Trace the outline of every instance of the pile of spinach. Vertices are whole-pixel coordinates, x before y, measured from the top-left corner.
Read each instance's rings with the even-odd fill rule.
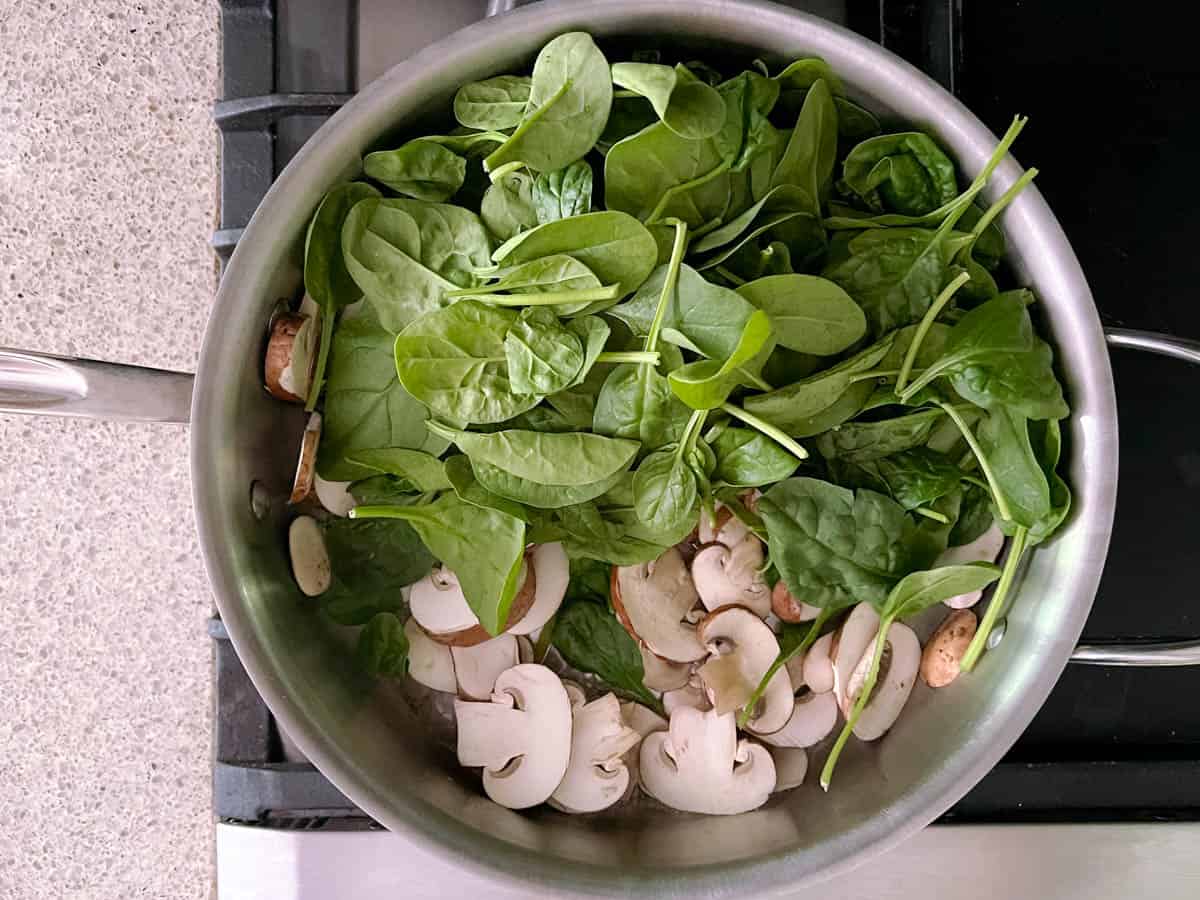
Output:
[[[359,655],[374,673],[403,672],[402,588],[439,561],[457,573],[469,605],[489,633],[503,630],[528,543],[561,541],[572,560],[572,591],[539,650],[552,643],[569,663],[648,703],[637,648],[613,618],[607,599],[607,567],[653,561],[723,502],[767,540],[773,573],[822,613],[811,626],[784,626],[778,667],[804,649],[852,603],[871,602],[889,625],[949,596],[999,582],[963,667],[972,668],[1008,599],[1023,553],[1052,535],[1068,513],[1071,492],[1056,471],[1067,409],[1049,346],[1034,329],[1030,291],[999,289],[1004,245],[995,219],[1037,172],[1031,169],[985,208],[976,204],[1025,122],[1017,118],[977,177],[961,189],[953,162],[929,134],[883,130],[876,118],[843,96],[841,83],[821,60],[802,58],[773,76],[765,65],[725,75],[697,60],[662,65],[657,55],[611,63],[587,34],[574,32],[547,43],[528,74],[506,74],[462,86],[453,100],[454,129],[376,149],[363,160],[363,180],[335,187],[316,209],[305,244],[305,287],[321,308],[323,339],[309,406],[323,404],[326,425],[317,468],[326,479],[351,482],[355,518],[327,523],[334,578],[325,611],[343,624],[365,625]],[[939,552],[977,537],[995,518],[1012,540],[1004,565],[930,569]],[[754,515],[737,498],[747,487],[765,491]],[[874,667],[849,729],[874,683]]]

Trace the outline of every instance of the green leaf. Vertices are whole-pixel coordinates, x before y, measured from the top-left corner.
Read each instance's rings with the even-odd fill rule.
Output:
[[[394,150],[373,152],[365,156],[363,162],[364,174],[397,192],[420,200],[440,202],[450,199],[462,186],[466,176],[466,160],[442,145],[434,142],[418,139],[409,142]]]
[[[837,112],[829,86],[824,79],[818,79],[809,89],[802,108],[783,154],[776,166],[771,178],[771,187],[787,184],[797,185],[816,201],[828,192],[837,153]]]
[[[868,422],[849,422],[818,436],[816,443],[819,452],[828,459],[834,458],[859,464],[924,445],[945,413],[940,409],[929,409],[898,417]]]
[[[556,509],[596,499],[614,486],[624,474],[622,470],[608,477],[595,482],[577,485],[548,485],[518,476],[498,467],[482,461],[475,461],[471,464],[479,484],[494,494],[537,509]]]
[[[928,135],[918,132],[903,132],[872,137],[857,145],[847,156],[843,165],[843,178],[846,185],[871,209],[915,216],[924,215],[953,200],[958,194],[954,164]]]
[[[996,487],[1005,496],[1013,523],[1031,529],[1051,513],[1050,487],[1039,459],[1033,448],[1029,431],[1029,421],[1015,410],[1003,408],[993,410],[985,417],[978,428],[977,438],[989,463]]]
[[[407,671],[409,644],[400,618],[389,612],[381,612],[372,617],[360,633],[358,637],[355,653],[360,665],[372,676],[402,677]]]
[[[516,320],[504,337],[504,346],[511,389],[520,394],[553,394],[576,382],[584,363],[584,350],[579,337],[561,324],[553,311],[546,307],[529,307],[521,310]]]
[[[891,620],[908,618],[945,600],[981,589],[995,581],[1000,576],[1000,569],[992,564],[983,562],[942,567],[910,573],[898,582],[888,595],[880,611],[882,617]]]
[[[656,709],[662,708],[659,700],[644,686],[644,673],[640,651],[635,642],[606,607],[590,601],[565,602],[557,615],[553,644],[568,664],[580,671],[592,673],[619,694]]]
[[[585,160],[577,160],[564,168],[553,172],[539,174],[534,182],[532,193],[532,204],[536,217],[536,224],[545,224],[549,222],[589,213],[592,207],[593,175],[591,167]]]
[[[646,457],[635,472],[633,483],[636,513],[641,521],[656,531],[668,531],[682,527],[686,523],[689,527],[695,521],[698,493],[696,477],[682,456],[675,448],[655,452]]]
[[[1030,440],[1048,483],[1050,499],[1050,510],[1029,528],[1030,547],[1047,539],[1061,526],[1069,513],[1072,502],[1072,495],[1069,487],[1056,470],[1061,454],[1061,434],[1060,423],[1056,420],[1029,422]]]
[[[512,172],[503,176],[488,187],[483,195],[480,208],[480,217],[489,231],[503,242],[522,232],[534,228],[539,224],[534,205],[534,180],[527,174],[520,172]]]
[[[634,534],[632,526],[637,520],[636,512],[630,507],[624,513],[610,511],[603,513],[594,501],[562,508],[555,512],[555,521],[559,531],[557,538],[561,540],[569,555],[599,560],[615,565],[631,565],[656,559],[675,541],[659,543]]]
[[[948,537],[948,546],[961,546],[971,543],[989,529],[996,520],[992,509],[990,492],[975,484],[964,484],[964,493],[960,514]]]
[[[646,98],[666,127],[681,137],[692,140],[709,138],[720,130],[725,120],[725,104],[720,93],[711,86],[698,79],[681,63],[673,67],[651,63],[624,62],[612,64],[612,77],[615,84],[638,93]]]
[[[596,399],[593,428],[596,433],[613,437],[633,439],[648,448],[660,447],[680,441],[690,414],[690,409],[674,395],[667,378],[648,365],[621,364],[615,367],[607,377]]]
[[[957,488],[964,474],[946,456],[923,446],[878,458],[859,461],[839,458],[831,460],[830,469],[838,483],[848,487],[866,487],[892,497],[907,510],[926,507]]]
[[[759,238],[770,243],[778,242],[783,249],[771,251],[787,255],[789,268],[793,254],[799,262],[814,258],[825,249],[825,235],[819,220],[819,202],[797,185],[785,184],[771,189],[759,200],[721,226],[697,239],[688,251],[695,259],[695,269],[706,272],[720,265],[739,273],[746,270],[748,258],[766,251],[759,244]]]
[[[456,495],[466,503],[486,509],[499,511],[527,523],[531,522],[530,517],[520,502],[493,492],[477,479],[473,466],[465,455],[454,455],[444,461],[444,472]]]
[[[792,475],[798,464],[795,457],[770,438],[754,430],[735,427],[726,427],[711,444],[717,460],[714,477],[725,484],[736,487],[758,487],[780,481]]]
[[[866,319],[860,307],[835,283],[816,276],[797,274],[784,274],[757,279],[739,287],[736,292],[770,316],[775,338],[780,345],[798,352],[827,356],[842,352],[865,336],[867,327]]]
[[[373,521],[336,518],[324,523],[323,529],[332,572],[331,587],[319,598],[323,611],[333,620],[344,625],[362,625],[380,612],[401,610],[403,606],[402,588],[419,580],[431,570],[434,561],[414,530],[406,522],[378,520]]]
[[[699,410],[711,410],[721,406],[743,378],[740,368],[764,350],[772,336],[772,322],[764,312],[757,310],[747,320],[739,342],[725,360],[704,360],[687,364],[667,375],[673,393],[690,407]]]
[[[350,485],[349,490],[358,505],[391,505],[412,502],[421,492],[407,480],[389,475],[373,475],[354,482]]]
[[[531,78],[524,76],[502,75],[484,80],[466,84],[457,91],[453,102],[454,116],[463,127],[485,130],[503,131],[519,125],[525,113],[531,90]]]
[[[328,316],[362,297],[362,292],[351,277],[343,261],[341,240],[343,224],[350,211],[359,201],[379,197],[379,192],[372,186],[356,182],[337,185],[325,195],[313,216],[306,233],[304,257],[304,276],[305,290]]]
[[[349,461],[362,466],[407,480],[420,492],[430,492],[450,489],[450,484],[444,474],[442,461],[429,453],[397,447],[359,450],[349,456]]]

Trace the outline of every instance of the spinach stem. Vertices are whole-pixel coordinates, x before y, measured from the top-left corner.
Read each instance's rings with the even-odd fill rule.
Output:
[[[737,275],[723,266],[718,265],[714,267],[714,271],[731,282],[736,286],[740,286],[746,284],[746,280]]]
[[[737,371],[741,377],[760,390],[766,392],[774,390],[773,386],[771,385],[758,375],[743,368],[739,367]]]
[[[963,481],[977,486],[990,493],[990,486],[984,481],[972,475],[966,474],[962,478]],[[969,451],[964,455],[964,460],[959,463],[959,468],[963,468],[966,462],[974,459],[974,454]]]
[[[985,649],[988,637],[1005,606],[1007,598],[1026,548],[1028,533],[1026,528],[1019,526],[1015,532],[996,589],[980,624],[961,661],[961,671],[970,672]]]
[[[657,365],[661,355],[656,351],[606,351],[600,353],[596,358],[596,363],[624,363]]]
[[[675,233],[672,251],[662,289],[652,322],[643,347],[647,352],[656,350],[659,335],[665,318],[667,307],[674,294],[687,240],[687,224],[680,220],[674,220]]]
[[[313,371],[313,376],[304,410],[309,412],[313,411],[318,401],[323,385],[329,350],[332,339],[334,327],[334,310],[321,308],[321,330],[320,343],[316,365]]]
[[[1038,175],[1038,169],[1030,168],[1019,177],[984,213],[971,231],[971,241],[968,247],[972,247],[983,232],[1016,197]]]
[[[983,450],[969,426],[958,410],[951,405],[940,401],[936,401],[938,406],[947,413],[959,429],[979,464],[986,479],[1001,518],[1007,521],[1011,521],[1012,516],[1010,508],[1006,498],[1000,489],[998,481]]]
[[[521,161],[512,161],[501,166],[489,173],[489,178],[492,183],[497,182],[506,175],[519,170],[525,166],[525,163]]]
[[[877,680],[886,643],[887,634],[894,618],[889,616],[882,619],[875,640],[875,644],[870,666],[859,694],[852,710],[827,758],[820,777],[820,784],[823,790],[827,792],[838,760],[844,747],[868,702]]]
[[[738,419],[772,439],[794,455],[799,460],[807,460],[808,452],[792,438],[776,427],[736,406],[725,402],[720,408],[733,417]]]
[[[878,379],[884,379],[897,376],[901,371],[898,369],[885,369],[883,370],[873,370],[861,373],[851,376],[848,380],[848,384],[852,384],[864,381]]]
[[[619,290],[619,284],[595,288],[514,294],[483,290],[475,292],[467,291],[448,292],[445,296],[457,299],[470,299],[501,306],[548,306],[615,299]]]
[[[971,279],[967,272],[962,272],[944,287],[924,314],[906,351],[896,382],[895,391],[899,396],[904,397],[904,389],[912,372],[920,347],[937,317],[959,289]]]
[[[420,512],[418,507],[391,505],[375,505],[373,506],[359,506],[352,508],[349,512],[348,517],[353,519],[380,518],[410,519],[420,519],[428,515]]]
[[[726,172],[731,167],[731,161],[725,160],[709,171],[688,181],[671,187],[666,190],[649,216],[645,221],[646,225],[657,224],[664,213],[676,196],[703,185]]]
[[[527,115],[509,138],[484,159],[484,170],[490,172],[493,183],[499,176],[493,170],[498,171],[506,149],[513,145],[517,141],[571,88],[573,83],[572,79],[567,79],[559,89],[531,114]]]
[[[924,507],[917,507],[912,510],[916,514],[943,524],[950,524],[949,518],[943,514],[935,510]]]
[[[739,713],[737,725],[744,729],[773,676],[791,660],[807,650],[818,638],[823,627],[835,611],[832,607],[822,607],[801,642],[787,651],[779,654],[765,673],[748,700]]]
[[[681,438],[676,453],[678,457],[683,458],[694,448],[708,414],[710,410],[694,410],[690,417]]]

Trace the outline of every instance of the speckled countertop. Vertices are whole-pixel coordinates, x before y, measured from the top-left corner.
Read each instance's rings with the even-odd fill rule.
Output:
[[[204,626],[212,604],[193,531],[185,429],[0,416],[0,699],[0,898],[200,898],[212,896],[212,827],[210,809],[211,645]],[[194,368],[215,285],[216,269],[208,241],[215,217],[218,146],[210,115],[218,74],[218,9],[210,0],[134,4],[115,0],[0,0],[0,345],[186,370]]]

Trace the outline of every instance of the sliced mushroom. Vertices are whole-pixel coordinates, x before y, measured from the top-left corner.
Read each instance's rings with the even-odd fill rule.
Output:
[[[678,549],[670,548],[656,560],[650,563],[613,568],[611,594],[614,612],[627,631],[655,654],[673,662],[692,662],[706,655],[693,627],[682,621],[697,601],[696,588]]]
[[[691,666],[686,663],[676,663],[658,656],[643,645],[639,645],[643,664],[643,683],[649,689],[655,691],[670,691],[683,687],[687,682],[691,672]]]
[[[837,722],[839,710],[837,701],[832,691],[820,694],[805,691],[795,697],[793,711],[786,724],[775,732],[757,735],[761,740],[770,745],[783,747],[802,748],[814,746],[830,734]]]
[[[958,609],[950,613],[929,638],[922,654],[920,671],[924,681],[932,688],[944,687],[954,681],[960,673],[961,661],[977,629],[978,622],[975,613],[968,609]]]
[[[483,643],[493,637],[483,627],[467,603],[456,575],[444,567],[435,570],[412,586],[409,599],[411,613],[421,627],[437,642],[462,647]],[[508,628],[520,621],[532,603],[537,581],[531,566],[525,566],[525,579],[512,602],[507,622]]]
[[[822,636],[815,641],[805,654],[802,669],[802,681],[815,695],[833,691],[834,685],[833,661],[831,655],[833,647],[834,633],[830,632]]]
[[[765,802],[775,785],[775,766],[768,751],[760,745],[738,740],[734,715],[699,711],[684,707],[672,712],[668,731],[652,733],[643,740],[640,755],[640,771],[643,790],[667,806],[683,811],[708,814],[737,814],[755,809]]]
[[[323,534],[318,522],[310,516],[299,516],[289,525],[288,539],[293,575],[302,592],[311,597],[318,596],[328,590],[332,579],[331,564]]]
[[[957,565],[973,562],[984,562],[995,563],[1004,545],[1004,535],[997,524],[993,523],[989,529],[969,544],[949,548],[941,553],[934,562],[934,567]],[[982,588],[942,601],[949,607],[955,609],[964,609],[974,606],[982,598]]]
[[[779,645],[776,637],[760,618],[744,607],[728,606],[710,613],[698,626],[697,634],[713,655],[698,670],[710,700],[718,714],[736,711],[745,705],[779,653]],[[754,710],[747,727],[754,732],[773,732],[782,727],[791,715],[793,706],[793,688],[786,669],[780,669],[769,681],[758,708]]]
[[[584,705],[587,701],[586,693],[581,685],[572,680],[566,679],[561,679],[564,688],[568,696],[569,701],[572,708]]]
[[[622,719],[626,726],[634,730],[643,738],[647,735],[656,731],[665,731],[668,727],[667,719],[642,704],[631,701],[623,701],[620,705]]]
[[[794,691],[799,690],[804,684],[803,669],[806,653],[800,653],[787,660],[785,664]]]
[[[843,705],[846,687],[851,674],[876,634],[879,626],[879,616],[869,603],[859,603],[851,612],[837,633],[837,644],[831,651],[834,681],[833,690],[837,696],[839,705]]]
[[[483,766],[483,789],[492,800],[507,808],[524,809],[545,802],[562,780],[567,770],[571,751],[572,712],[566,691],[555,673],[546,667],[534,664],[520,664],[499,675],[490,702],[455,701],[458,759],[463,766]]]
[[[699,682],[698,678],[679,688],[664,692],[662,696],[663,706],[668,716],[672,714],[674,710],[683,707],[691,708],[701,711],[706,711],[713,708],[707,693]]]
[[[518,660],[522,663],[538,662],[534,659],[535,654],[535,646],[533,641],[527,635],[517,635]]]
[[[558,610],[567,590],[569,579],[569,560],[561,543],[554,542],[536,546],[528,556],[529,564],[532,568],[536,579],[532,602],[527,613],[508,629],[514,634],[527,635],[543,627]]]
[[[702,545],[712,543],[722,543],[732,548],[751,535],[749,527],[733,515],[732,509],[718,502],[715,507],[715,522],[702,512],[696,534],[698,543]]]
[[[792,595],[782,578],[775,584],[771,594],[771,609],[778,618],[785,622],[794,624],[814,620],[820,612],[820,608],[808,604],[798,600]]]
[[[339,517],[347,517],[352,509],[356,506],[357,502],[350,491],[351,482],[335,481],[329,481],[314,472],[313,489],[318,500],[325,509],[332,514]]]
[[[921,645],[912,629],[902,623],[896,622],[889,627],[884,653],[884,660],[874,689],[854,729],[854,734],[862,740],[870,741],[882,737],[897,719],[914,686],[921,660]],[[850,676],[845,697],[842,702],[843,714],[848,716],[860,693],[870,665],[875,646],[873,638]]]
[[[565,812],[588,813],[607,808],[624,796],[630,782],[630,772],[621,757],[641,741],[641,734],[624,724],[621,714],[620,703],[614,694],[609,693],[593,701],[573,708],[573,718],[570,759],[565,775],[548,800],[550,805]]]
[[[802,784],[806,776],[808,767],[808,759],[807,752],[801,748],[771,746],[767,748],[775,767],[776,775],[776,781],[773,791],[777,792],[791,789]]]
[[[727,605],[735,604],[751,609],[760,620],[771,611],[771,593],[763,578],[762,570],[764,561],[763,544],[752,534],[731,548],[720,542],[701,546],[693,559],[691,568],[692,578],[701,601],[710,612]]]
[[[316,472],[316,460],[322,426],[322,418],[320,413],[315,412],[310,415],[302,436],[301,447],[289,502],[294,504],[303,502],[312,494]]]
[[[449,648],[453,658],[459,695],[468,699],[485,700],[489,698],[500,674],[519,663],[519,651],[516,637],[506,633],[477,644],[468,646],[453,646]]]
[[[302,403],[306,400],[317,355],[320,328],[318,317],[291,313],[282,313],[273,319],[264,362],[264,382],[269,393],[278,399],[294,403]]]
[[[434,641],[424,632],[412,617],[405,622],[404,632],[409,644],[408,670],[411,677],[419,683],[434,690],[450,693],[454,693],[458,686],[453,659],[450,648]]]

